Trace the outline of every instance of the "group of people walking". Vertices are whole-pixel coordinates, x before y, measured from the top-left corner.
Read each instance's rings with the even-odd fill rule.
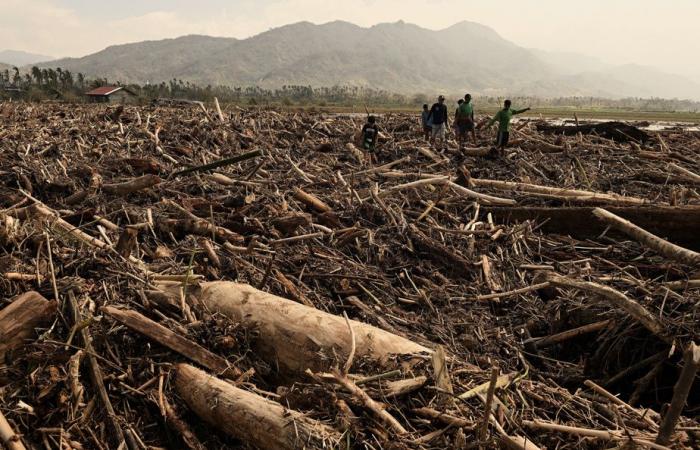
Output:
[[[446,137],[449,118],[444,96],[440,95],[437,102],[429,109],[427,104],[423,104],[423,110],[421,114],[421,122],[424,138],[435,145],[439,142],[442,146],[446,146]],[[460,149],[465,147],[470,134],[476,144],[476,127],[471,94],[466,94],[463,99],[459,100],[454,116],[453,126]],[[488,123],[489,127],[498,122],[499,126],[496,144],[496,148],[503,149],[508,145],[510,129],[510,124],[513,116],[530,110],[530,108],[519,110],[511,109],[511,100],[505,100],[503,109],[499,110],[496,114]]]
[[[444,95],[440,95],[430,109],[425,103],[421,115],[422,131],[424,138],[434,146],[440,146],[446,149],[449,117]],[[474,143],[476,143],[476,127],[471,94],[466,94],[463,99],[459,99],[457,108],[454,114],[453,127],[460,149],[464,148],[470,134]],[[495,147],[502,150],[508,145],[512,117],[530,110],[530,107],[520,110],[512,109],[510,100],[505,100],[503,109],[499,110],[488,122],[487,126],[491,127],[498,121],[498,132]],[[370,115],[362,130],[362,145],[365,150],[374,151],[379,133],[379,129],[375,116]]]

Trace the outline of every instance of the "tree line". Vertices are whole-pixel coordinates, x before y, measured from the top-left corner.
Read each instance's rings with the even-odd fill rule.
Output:
[[[420,93],[408,95],[360,86],[344,86],[314,87],[306,85],[286,85],[279,88],[268,89],[257,86],[240,87],[216,85],[200,85],[189,81],[174,78],[166,82],[143,84],[124,84],[123,86],[135,94],[141,103],[146,104],[158,98],[194,100],[208,102],[216,97],[220,102],[254,105],[307,106],[345,106],[374,108],[378,107],[395,108],[419,108],[423,103],[431,104],[435,100],[434,96]],[[103,78],[88,78],[83,74],[59,68],[40,68],[35,66],[23,73],[16,67],[0,71],[0,99],[7,98],[34,101],[53,99],[77,102],[86,101],[85,92],[103,85],[122,85]],[[544,108],[619,109],[632,111],[685,112],[700,112],[700,102],[688,100],[634,97],[619,99],[610,99],[587,96],[547,98],[524,96],[515,96],[511,98],[515,104],[523,104]],[[475,102],[482,108],[498,108],[505,97],[489,96],[476,96]],[[446,96],[456,101],[464,92]]]

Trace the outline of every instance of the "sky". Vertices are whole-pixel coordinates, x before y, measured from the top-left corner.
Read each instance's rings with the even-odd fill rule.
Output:
[[[73,0],[0,0],[0,49],[22,50],[56,57],[81,56],[98,51],[110,45],[195,34],[245,38],[279,26],[304,20],[316,23],[343,20],[364,26],[401,20],[431,29],[441,29],[463,20],[474,21],[491,27],[504,37],[521,46],[545,50],[573,52],[596,56],[606,62],[624,64],[631,63],[648,65],[700,79],[700,26],[696,23],[700,17],[700,0],[590,0],[583,2],[559,0],[305,0]]]

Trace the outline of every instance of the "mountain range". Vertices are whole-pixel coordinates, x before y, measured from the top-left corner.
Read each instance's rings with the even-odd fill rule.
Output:
[[[574,54],[546,52],[522,47],[503,38],[493,29],[477,23],[464,21],[442,30],[430,30],[402,22],[380,24],[366,28],[346,22],[337,21],[319,25],[303,22],[279,27],[246,39],[223,38],[193,35],[176,38],[111,46],[99,52],[79,58],[64,58],[37,65],[41,67],[59,67],[94,77],[102,77],[125,83],[157,83],[175,78],[205,85],[256,86],[274,88],[286,85],[310,85],[316,87],[338,85],[366,86],[406,94],[471,92],[484,95],[586,96],[591,95],[613,98],[631,96],[700,99],[700,82],[645,66],[604,64],[595,58]]]
[[[14,50],[2,50],[0,53],[0,64],[13,67],[13,66],[20,67],[47,61],[53,60],[54,58],[50,56],[35,54],[27,52]]]

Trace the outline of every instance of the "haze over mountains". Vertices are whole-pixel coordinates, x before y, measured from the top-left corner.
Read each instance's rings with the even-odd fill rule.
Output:
[[[0,64],[7,66],[14,66],[21,67],[27,65],[53,60],[54,58],[50,56],[35,54],[23,51],[9,50],[2,50],[0,53]]]
[[[524,48],[504,39],[491,28],[472,22],[460,22],[446,29],[435,31],[402,22],[382,24],[366,28],[339,21],[318,25],[302,22],[280,27],[243,40],[192,35],[178,38],[113,46],[86,57],[61,59],[38,65],[42,67],[59,67],[94,77],[103,77],[124,83],[157,83],[175,78],[204,85],[258,86],[268,88],[292,85],[330,86],[335,85],[356,85],[409,94],[420,93],[459,93],[468,91],[484,95],[586,96],[590,95],[614,98],[630,96],[700,99],[700,83],[678,75],[668,74],[652,68],[632,65],[616,66],[603,63],[592,57],[573,54],[547,52]]]

